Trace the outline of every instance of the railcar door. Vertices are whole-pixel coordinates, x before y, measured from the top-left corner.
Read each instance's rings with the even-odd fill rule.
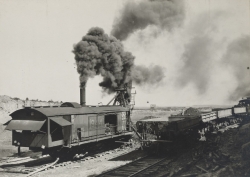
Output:
[[[64,140],[63,138],[64,142],[64,145],[67,146],[72,142],[70,142],[71,138],[71,126],[66,126],[62,127],[63,129],[63,136]]]
[[[107,114],[106,116],[105,114],[104,122],[109,129],[109,132],[107,133],[115,134],[117,130],[117,124],[118,126],[117,119],[118,121],[117,116],[116,114]]]
[[[127,125],[126,116],[126,112],[122,112],[122,116],[121,114],[122,120],[122,131],[126,131],[126,123]]]
[[[97,116],[90,116],[88,117],[89,121],[89,136],[93,136],[97,135]]]
[[[96,125],[98,125],[97,129],[98,129],[97,133],[98,135],[105,134],[105,128],[104,119],[104,115],[98,115],[97,122],[98,120],[98,124]]]
[[[62,117],[58,116],[59,117],[51,117],[50,120],[50,126],[52,141],[55,141],[63,139],[64,145],[66,146],[70,144],[71,142],[71,133],[72,123],[68,121]]]
[[[126,113],[124,112],[120,113],[117,115],[117,131],[120,132],[127,130],[126,129]]]

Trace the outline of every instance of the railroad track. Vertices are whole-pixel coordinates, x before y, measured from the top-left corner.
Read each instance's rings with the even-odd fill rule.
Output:
[[[99,177],[134,177],[136,176],[137,177],[142,176],[140,177],[151,176],[155,176],[154,173],[159,166],[165,165],[171,162],[171,159],[168,157],[164,158],[160,158],[155,156],[146,156],[144,157],[139,159],[120,167],[114,169],[103,173],[99,175],[96,176]]]
[[[78,157],[71,161],[59,161],[59,159],[55,159],[57,160],[53,162],[49,156],[41,157],[38,159],[32,159],[28,157],[24,158],[17,158],[9,160],[7,160],[1,164],[0,163],[0,167],[5,170],[0,171],[0,172],[11,173],[20,173],[27,174],[27,176],[31,176],[39,172],[46,170],[58,168],[73,164],[82,163],[86,161],[95,160],[99,158],[104,157],[110,159],[118,157],[133,151],[136,149],[134,148],[130,148],[122,149],[118,148],[113,150],[109,150],[104,152],[93,154],[86,154],[82,156],[75,156]],[[38,162],[36,161],[44,161],[44,163],[40,165],[36,163]],[[26,164],[30,164],[33,163],[35,164],[31,166],[29,165]]]

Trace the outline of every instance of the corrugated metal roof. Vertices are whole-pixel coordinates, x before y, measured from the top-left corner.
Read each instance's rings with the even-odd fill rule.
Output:
[[[52,117],[54,118],[50,118],[50,119],[61,126],[65,126],[72,125],[72,123],[68,121],[61,117]]]
[[[35,110],[42,113],[43,114],[48,117],[57,116],[68,115],[72,115],[89,114],[95,114],[104,113],[121,112],[130,110],[127,108],[119,106],[103,106],[101,107],[83,107],[79,108],[67,107],[60,107],[38,108],[24,108],[26,109],[30,109]],[[12,116],[15,112],[14,112],[10,115]],[[18,110],[16,111],[21,111],[19,110]]]
[[[46,120],[42,121],[26,120],[11,120],[10,122],[5,129],[10,130],[28,130],[35,131],[40,130],[43,125],[45,121]]]

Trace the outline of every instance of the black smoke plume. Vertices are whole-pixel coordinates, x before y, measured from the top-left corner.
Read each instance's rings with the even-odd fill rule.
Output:
[[[161,67],[153,67],[147,68],[139,66],[134,66],[134,56],[129,52],[124,51],[122,43],[114,37],[108,35],[104,33],[103,29],[96,27],[90,29],[88,33],[83,37],[81,41],[74,46],[73,52],[75,55],[75,59],[77,66],[77,70],[80,75],[80,87],[85,86],[88,79],[97,75],[101,75],[103,77],[103,81],[99,84],[106,92],[111,93],[118,87],[120,87],[132,80],[141,85],[147,83],[151,84],[155,84],[163,79],[164,75]]]
[[[111,34],[117,38],[117,39],[124,40],[132,33],[138,30],[146,29],[145,28],[150,25],[153,25],[161,29],[172,31],[172,29],[181,25],[184,19],[185,14],[184,11],[184,0],[158,0],[152,1],[144,0],[138,3],[134,2],[128,2],[121,11],[121,15],[115,19],[113,26],[113,30],[112,30]]]
[[[116,88],[128,82],[131,77],[131,71],[134,61],[134,57],[131,53],[124,51],[123,46],[117,39],[104,33],[103,29],[97,27],[95,28],[91,28],[87,34],[82,39],[79,43],[74,46],[73,52],[75,55],[75,59],[77,66],[77,70],[80,75],[80,80],[81,86],[85,85],[89,77],[93,77],[96,75],[100,75],[103,77],[103,81],[99,85],[101,86],[109,92],[111,92]]]
[[[235,101],[243,97],[250,96],[250,72],[249,68],[250,64],[250,36],[248,35],[244,35],[237,39],[236,39],[228,45],[227,50],[222,60],[223,64],[233,70],[233,73],[237,80],[237,85],[235,89],[231,95],[230,94],[230,99]]]

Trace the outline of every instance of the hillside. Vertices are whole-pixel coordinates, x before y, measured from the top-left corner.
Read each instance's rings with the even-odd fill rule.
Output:
[[[50,102],[34,100],[23,100],[16,98],[12,98],[9,96],[4,95],[0,95],[0,125],[5,123],[6,122],[12,118],[8,115],[15,111],[19,109],[21,109],[25,107],[40,106],[56,106],[62,104],[59,102]]]

